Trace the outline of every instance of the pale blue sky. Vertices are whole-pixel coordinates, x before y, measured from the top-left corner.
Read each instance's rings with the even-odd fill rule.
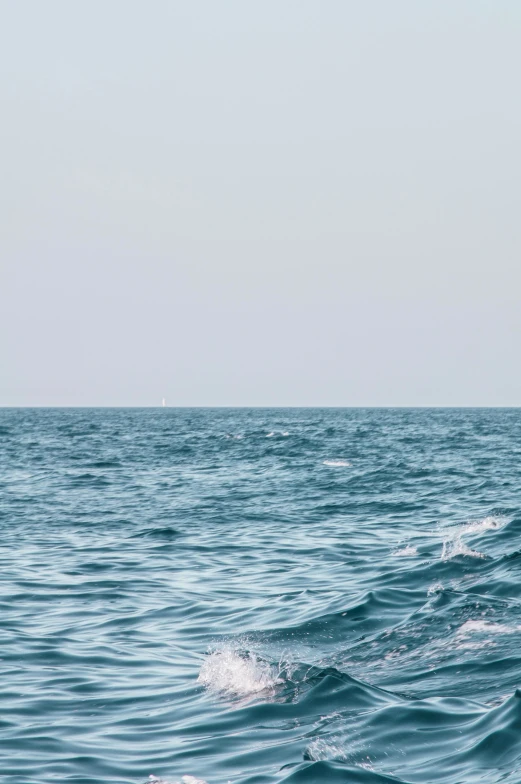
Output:
[[[520,142],[521,4],[515,0],[139,0],[0,0],[1,179],[0,184],[0,405],[157,405],[164,395],[170,405],[521,405],[521,301]]]

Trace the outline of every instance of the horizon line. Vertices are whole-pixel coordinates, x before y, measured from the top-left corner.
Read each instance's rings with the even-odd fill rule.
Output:
[[[76,405],[72,404],[52,405],[35,404],[31,405],[16,405],[0,404],[0,410],[29,410],[33,409],[58,410],[66,409],[83,410],[115,410],[170,409],[174,410],[185,409],[221,409],[225,410],[246,409],[286,409],[290,410],[299,409],[312,409],[360,410],[367,409],[384,410],[407,409],[429,410],[436,409],[459,409],[463,410],[476,409],[521,409],[521,405],[509,404],[504,405],[490,404],[481,405],[471,404],[467,405],[461,404],[423,404],[419,405],[399,404],[376,405],[372,404],[366,405],[321,405],[317,404],[299,405],[292,405],[286,404],[280,405],[266,404],[249,405],[245,404],[234,405],[230,404],[222,405],[198,404],[194,405],[186,404],[164,406],[160,404],[128,405]]]

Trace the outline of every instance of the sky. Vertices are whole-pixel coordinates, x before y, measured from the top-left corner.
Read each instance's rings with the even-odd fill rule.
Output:
[[[521,406],[521,297],[520,142],[521,4],[514,0],[89,0],[0,0],[0,406],[156,406],[164,396],[170,406]]]

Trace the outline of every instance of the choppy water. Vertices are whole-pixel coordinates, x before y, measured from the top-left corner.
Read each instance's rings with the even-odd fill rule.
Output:
[[[0,412],[0,779],[6,783],[142,784],[146,781],[260,784],[330,782],[444,782],[521,782],[521,631],[521,410],[10,410]]]

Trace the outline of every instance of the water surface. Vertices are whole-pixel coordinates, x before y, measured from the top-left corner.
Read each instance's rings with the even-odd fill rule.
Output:
[[[521,782],[521,507],[521,410],[232,409],[4,409],[0,411],[0,779],[7,784],[143,784],[147,781],[255,784],[344,782],[429,784],[433,782]]]

